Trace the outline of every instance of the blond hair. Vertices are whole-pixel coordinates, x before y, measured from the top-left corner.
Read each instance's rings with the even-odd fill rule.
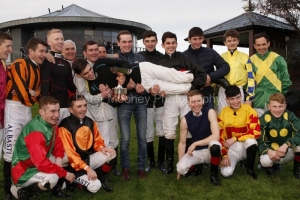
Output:
[[[47,40],[50,36],[51,35],[55,33],[61,33],[63,32],[59,29],[52,29],[48,31],[47,36]]]

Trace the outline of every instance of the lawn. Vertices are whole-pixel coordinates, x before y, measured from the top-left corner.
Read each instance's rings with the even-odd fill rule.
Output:
[[[176,173],[165,176],[158,169],[154,169],[147,173],[147,178],[143,179],[138,179],[136,166],[137,160],[137,146],[134,121],[132,118],[131,131],[132,132],[130,145],[131,179],[125,182],[121,177],[117,177],[110,175],[108,184],[114,188],[114,193],[107,193],[101,189],[95,194],[93,194],[76,189],[75,193],[68,193],[75,199],[93,200],[104,199],[117,200],[134,199],[213,199],[211,200],[220,199],[247,199],[251,200],[260,199],[264,200],[269,199],[280,199],[285,200],[296,199],[300,199],[300,180],[294,178],[292,171],[293,166],[293,162],[283,165],[283,171],[278,172],[276,176],[271,178],[267,176],[263,170],[255,169],[258,175],[258,179],[254,180],[245,173],[247,172],[238,165],[232,177],[226,178],[219,176],[222,183],[222,187],[213,187],[208,178],[210,173],[208,168],[203,168],[203,174],[197,177],[191,176],[187,178],[183,177],[179,180],[176,180]],[[50,196],[50,192],[40,195],[33,199],[56,199]],[[0,194],[3,194],[3,178],[1,172],[0,179]],[[36,106],[33,110],[34,116],[36,113]],[[156,148],[158,141],[156,137],[155,144]],[[175,143],[177,150],[178,137]],[[2,172],[2,165],[0,165],[0,169]],[[178,158],[176,153],[175,158]],[[119,164],[119,169],[122,170]]]

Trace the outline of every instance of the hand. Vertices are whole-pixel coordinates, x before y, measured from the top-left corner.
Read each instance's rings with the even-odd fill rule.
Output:
[[[268,155],[270,159],[270,160],[275,161],[280,160],[280,157],[278,156],[276,151],[269,149],[267,155],[268,153]]]
[[[223,157],[220,164],[221,164],[222,167],[226,167],[231,166],[231,164],[230,160],[228,156],[224,157]]]
[[[144,91],[145,91],[143,86],[142,85],[138,83],[138,85],[137,83],[135,88],[137,93],[140,94],[144,93]]]
[[[207,75],[207,78],[206,83],[204,87],[210,86],[211,82],[211,79],[209,75]]]
[[[100,84],[99,87],[99,89],[101,93],[102,98],[104,99],[111,95],[111,91],[112,92],[110,88],[106,85],[102,84]]]
[[[279,147],[276,152],[279,157],[281,158],[285,157],[288,147],[288,145],[284,143],[284,144]]]
[[[109,156],[114,157],[116,154],[115,150],[110,148],[105,147],[104,146],[101,150],[102,153]]]
[[[15,94],[16,96],[16,94],[15,90],[12,90],[11,94],[14,96]]]
[[[149,89],[149,93],[153,96],[157,95],[158,94],[160,90],[160,86],[159,85],[155,85]]]
[[[75,178],[75,175],[73,173],[67,172],[67,176],[66,174],[65,179],[69,181],[70,183],[74,182]]]
[[[119,54],[117,53],[116,53],[112,55],[111,58],[119,58]]]
[[[243,103],[252,107],[252,101],[246,100],[248,101],[246,101]]]
[[[46,54],[45,58],[50,62],[54,64],[55,64],[55,59],[53,55],[49,52],[47,53]]]
[[[127,100],[128,99],[127,95],[123,94],[116,94],[112,96],[112,100],[117,102],[120,103],[121,103]]]
[[[88,180],[96,180],[97,178],[97,174],[96,173],[92,168],[88,167],[87,172]]]
[[[230,146],[235,143],[234,138],[230,138],[230,139],[225,140],[224,145],[225,148],[229,149]]]
[[[117,75],[116,80],[117,80],[119,85],[123,85],[126,79],[125,75],[121,73],[117,73],[118,77]]]
[[[168,96],[167,95],[165,91],[161,91],[160,94],[160,96],[164,97]]]
[[[35,97],[36,96],[36,92],[33,90],[29,89],[29,92],[32,97]]]
[[[131,79],[133,78],[130,78],[130,80],[127,85],[127,89],[130,90],[134,89],[136,86],[135,82]]]
[[[61,167],[62,167],[62,158],[57,157],[55,160],[55,164]]]
[[[177,180],[179,180],[181,175],[178,173],[177,174]]]
[[[192,152],[193,152],[196,146],[193,144],[191,145],[190,145],[187,152],[189,156],[193,156]]]

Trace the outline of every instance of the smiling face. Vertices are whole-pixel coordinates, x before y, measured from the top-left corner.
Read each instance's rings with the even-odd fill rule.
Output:
[[[70,61],[73,61],[75,59],[76,55],[76,50],[75,46],[71,43],[64,43],[62,51],[62,56],[63,54],[64,58]]]
[[[172,53],[176,52],[177,44],[177,42],[175,38],[166,38],[165,42],[162,44],[162,48],[166,49],[165,50],[165,53],[169,55],[174,54]]]
[[[52,125],[56,125],[58,123],[59,117],[60,106],[57,102],[57,104],[50,104],[46,105],[43,109],[39,109],[39,113],[44,120],[48,123]]]
[[[12,45],[13,41],[11,40],[9,40],[5,39],[0,46],[0,60],[7,60],[9,55],[12,51]]]
[[[80,78],[84,78],[86,80],[95,80],[95,75],[93,69],[90,65],[91,64],[87,64],[87,65],[84,70],[79,74],[81,75],[75,74]]]
[[[226,98],[226,101],[231,108],[235,109],[235,110],[240,108],[241,106],[242,98],[241,94],[238,94],[238,95],[231,97]]]
[[[224,42],[225,46],[227,47],[229,51],[233,51],[233,50],[237,49],[237,47],[239,43],[239,39],[234,37],[228,36]]]
[[[188,97],[188,105],[194,113],[199,114],[202,108],[204,103],[203,101],[203,97],[199,94],[191,96]]]
[[[96,44],[92,44],[94,45],[87,45],[86,51],[83,51],[83,53],[87,60],[92,63],[96,63],[95,62],[99,57],[99,52],[98,45]]]
[[[86,116],[87,108],[87,103],[85,99],[82,99],[74,101],[71,103],[73,104],[72,107],[70,107],[68,108],[70,112],[71,113],[75,116],[80,119],[82,119]]]
[[[99,53],[99,58],[106,58],[107,56],[106,48],[104,46],[100,46],[98,47]]]
[[[60,32],[56,32],[51,34],[50,34],[47,39],[49,46],[50,44],[50,49],[55,52],[61,52],[63,48],[64,42],[64,38],[62,33]]]
[[[157,43],[158,42],[156,37],[154,36],[150,36],[152,37],[147,37],[143,40],[143,44],[145,45],[147,51],[151,52],[155,50]]]
[[[255,38],[254,48],[256,49],[257,53],[258,53],[263,56],[264,55],[266,54],[270,45],[270,40],[269,43],[265,37],[261,37],[256,39]]]
[[[37,64],[42,64],[46,56],[47,47],[41,44],[38,44],[36,49],[35,50],[29,49],[29,52],[28,57],[32,60]]]
[[[277,118],[280,118],[283,114],[286,108],[286,103],[281,103],[277,101],[271,100],[270,101],[268,105],[268,108],[272,115]]]
[[[133,44],[133,42],[132,35],[128,34],[124,34],[119,36],[120,40],[119,42],[118,40],[118,46],[120,47],[120,51],[123,53],[127,53],[131,52]]]
[[[188,40],[191,45],[192,49],[196,50],[200,48],[201,47],[204,40],[204,36],[194,36],[190,38],[188,38]]]

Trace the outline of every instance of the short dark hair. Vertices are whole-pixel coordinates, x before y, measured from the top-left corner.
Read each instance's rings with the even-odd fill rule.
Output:
[[[240,94],[241,94],[240,88],[238,86],[234,85],[232,85],[228,86],[225,90],[226,99],[227,98],[234,97]]]
[[[92,40],[88,40],[90,41],[85,42],[83,46],[83,51],[87,52],[85,51],[87,51],[87,46],[93,45],[96,44],[98,45],[98,43]]]
[[[254,45],[256,41],[256,39],[258,39],[264,37],[268,43],[270,41],[269,37],[265,32],[261,32],[254,35]]]
[[[0,45],[2,45],[2,42],[3,44],[5,40],[9,40],[13,41],[12,37],[8,34],[5,32],[0,31]]]
[[[59,104],[59,100],[58,100],[51,96],[44,96],[40,98],[39,101],[39,109],[45,109],[46,106],[50,104],[51,105]]]
[[[131,37],[133,37],[130,31],[126,30],[122,30],[118,33],[117,38],[118,42],[120,42],[120,36],[123,35],[131,35]]]
[[[148,37],[150,37],[154,36],[156,39],[157,41],[157,36],[156,32],[155,32],[151,30],[146,30],[143,34],[142,39],[143,37],[143,40]]]
[[[225,42],[227,37],[231,37],[239,39],[239,32],[234,29],[231,29],[227,30],[223,36],[223,41]]]
[[[84,96],[85,95],[76,94],[74,95],[73,95],[69,98],[68,103],[68,107],[72,108],[71,107],[73,106],[73,102],[75,101],[82,100],[86,100]]]
[[[169,31],[168,31],[164,33],[163,32],[162,39],[162,44],[164,44],[164,42],[165,42],[167,38],[175,38],[175,39],[177,43],[177,38],[176,34]]]
[[[79,58],[81,59],[76,59],[72,64],[72,69],[73,69],[75,73],[80,75],[81,72],[85,69],[88,64],[87,60],[83,59]]]
[[[38,44],[40,44],[46,47],[47,49],[48,45],[46,42],[39,38],[32,38],[30,39],[29,39],[26,46],[27,52],[29,52],[29,48],[30,49],[34,51],[37,49]]]
[[[189,36],[185,38],[184,41],[189,41],[187,40],[193,38],[191,37],[200,36],[198,37],[204,36],[203,30],[201,28],[197,27],[194,27],[190,29],[188,35]]]
[[[190,97],[194,96],[199,95],[203,98],[203,94],[200,92],[201,91],[196,89],[194,90],[189,91],[187,95],[187,97],[188,101]]]

